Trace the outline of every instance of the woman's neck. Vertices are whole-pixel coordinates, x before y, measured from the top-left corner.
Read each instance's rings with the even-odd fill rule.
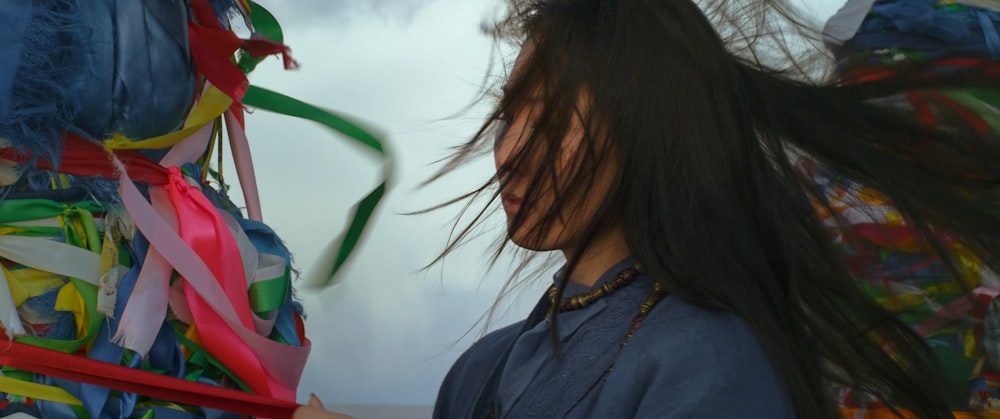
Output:
[[[579,260],[573,271],[568,273],[571,282],[588,287],[592,287],[608,269],[631,255],[625,237],[623,229],[618,225],[607,229],[593,238],[593,239],[580,255]],[[567,261],[572,260],[579,250],[572,247],[567,247],[562,250]]]

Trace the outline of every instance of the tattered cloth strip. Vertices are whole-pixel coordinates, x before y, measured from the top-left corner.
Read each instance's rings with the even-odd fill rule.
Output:
[[[296,390],[310,347],[293,293],[291,254],[272,229],[263,223],[244,119],[245,105],[316,121],[366,146],[383,158],[386,167],[380,186],[362,200],[342,243],[338,267],[352,250],[385,189],[391,165],[379,139],[342,117],[273,92],[250,86],[245,75],[269,55],[280,54],[285,68],[296,67],[276,20],[264,8],[245,0],[173,0],[153,2],[33,0],[0,5],[0,47],[11,58],[0,65],[0,323],[11,342],[0,346],[0,417],[18,412],[48,418],[236,418],[241,414],[278,418],[291,416]],[[212,164],[223,149],[224,136],[228,138],[247,207],[247,216],[229,200],[224,180]],[[249,39],[239,39],[228,18],[239,16],[252,33]]]
[[[911,228],[889,200],[877,191],[831,170],[807,155],[798,159],[797,170],[825,203],[816,202],[816,207],[843,252],[848,269],[873,298],[923,335],[953,384],[954,408],[962,410],[1000,410],[1000,327],[1000,312],[994,298],[1000,294],[1000,279],[974,255],[942,232],[933,232],[949,253],[955,255],[958,278],[953,278],[946,265],[917,230]],[[915,69],[922,69],[921,77],[931,78],[968,71],[1000,79],[1000,12],[997,7],[974,7],[985,2],[937,0],[851,0],[826,24],[825,35],[837,57],[843,83],[865,83]],[[897,105],[911,110],[926,128],[959,123],[992,142],[1000,133],[1000,90],[969,87],[965,89],[911,91],[899,97]],[[865,395],[846,390],[842,399],[846,406],[845,417],[871,418],[888,417],[888,411]],[[988,417],[1000,417],[1000,413],[976,413]]]

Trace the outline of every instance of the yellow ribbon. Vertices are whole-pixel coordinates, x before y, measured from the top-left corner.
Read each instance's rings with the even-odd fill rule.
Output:
[[[0,376],[0,393],[6,393],[36,399],[71,405],[82,406],[82,402],[61,388],[37,383],[24,381],[4,376]]]
[[[0,265],[0,267],[7,279],[12,298],[16,306],[20,306],[25,301],[30,298],[44,294],[54,289],[59,288],[64,284],[63,278],[57,275],[52,273],[29,268],[10,270]]]
[[[116,150],[155,149],[162,149],[171,147],[189,137],[222,115],[233,103],[232,99],[213,86],[209,86],[180,130],[156,137],[135,141],[119,134],[115,134],[103,143],[105,150],[111,151]]]
[[[67,282],[60,290],[53,308],[58,311],[64,311],[73,313],[77,329],[77,339],[82,338],[88,334],[87,326],[89,322],[89,314],[86,308],[85,303],[76,286],[71,282]]]

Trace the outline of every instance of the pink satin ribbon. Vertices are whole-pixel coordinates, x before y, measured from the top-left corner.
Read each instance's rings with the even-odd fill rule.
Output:
[[[158,251],[171,266],[185,279],[184,290],[186,301],[207,349],[240,376],[256,392],[284,400],[294,400],[296,387],[307,359],[310,347],[308,340],[303,340],[303,346],[297,347],[276,342],[256,333],[246,293],[246,282],[239,254],[231,255],[236,248],[235,241],[218,212],[198,189],[186,183],[178,168],[171,168],[167,190],[177,216],[180,235],[146,200],[131,181],[120,162],[115,161],[119,166],[120,181],[119,192],[124,205],[138,229],[151,240],[150,248]]]
[[[235,165],[247,208],[247,213],[249,218],[256,221],[262,221],[261,207],[253,163],[249,145],[241,119],[233,110],[228,110],[225,115],[227,131]]]
[[[183,175],[177,167],[169,167],[169,182],[166,188],[177,214],[180,236],[198,255],[209,268],[236,312],[240,325],[246,328],[255,328],[251,314],[246,288],[246,281],[240,255],[234,239],[217,211],[200,190],[187,183]],[[184,283],[185,296],[199,330],[199,334],[206,349],[217,357],[233,371],[237,371],[246,384],[257,394],[272,395],[272,387],[277,387],[266,374],[255,355],[225,322],[191,286],[190,281]]]

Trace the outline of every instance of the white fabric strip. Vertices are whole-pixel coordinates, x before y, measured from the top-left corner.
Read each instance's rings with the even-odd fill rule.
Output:
[[[26,332],[21,321],[20,317],[17,312],[17,308],[10,291],[9,285],[7,281],[5,269],[0,268],[0,321],[8,334],[9,338],[26,334]]]
[[[842,45],[853,37],[860,28],[864,19],[872,8],[876,0],[848,0],[834,15],[829,18],[825,25],[823,30],[824,40],[827,44],[838,46]]]

